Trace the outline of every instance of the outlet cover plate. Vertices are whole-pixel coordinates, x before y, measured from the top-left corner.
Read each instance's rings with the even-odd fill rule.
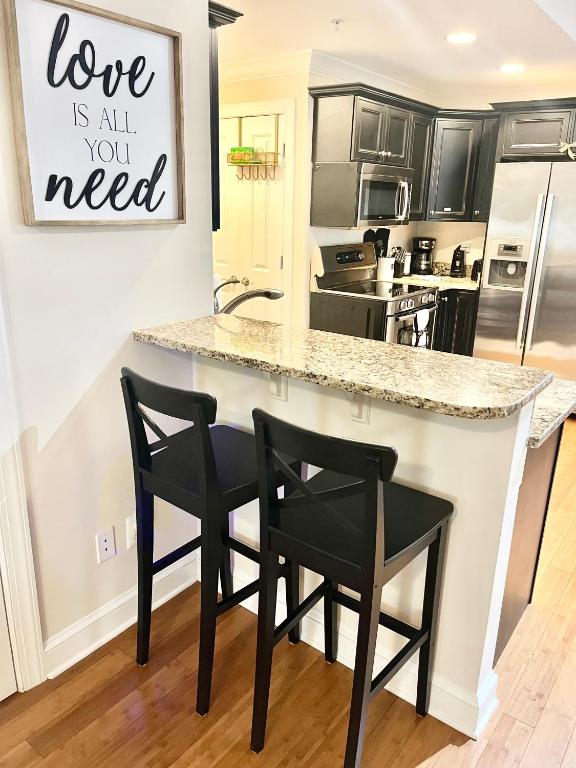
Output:
[[[96,544],[97,562],[100,564],[112,558],[116,555],[116,547],[114,525],[109,528],[100,530],[96,532]]]

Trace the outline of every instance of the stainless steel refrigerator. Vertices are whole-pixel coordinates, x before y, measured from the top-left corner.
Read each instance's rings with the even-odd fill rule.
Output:
[[[576,161],[552,163],[501,163],[497,165],[487,235],[474,350],[475,356],[544,368],[561,377],[576,380]]]

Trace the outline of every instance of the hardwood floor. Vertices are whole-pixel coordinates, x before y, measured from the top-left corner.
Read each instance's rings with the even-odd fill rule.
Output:
[[[291,648],[285,640],[275,650],[267,745],[258,757],[248,750],[251,711],[256,618],[241,607],[228,612],[219,622],[212,709],[205,719],[194,714],[199,596],[197,584],[154,613],[151,663],[143,670],[135,665],[135,630],[131,628],[60,677],[0,704],[0,768],[148,767],[153,768],[337,768],[342,764],[352,672],[339,664],[329,667],[318,652],[303,644]],[[576,768],[576,420],[566,424],[543,548],[534,604],[530,605],[498,664],[500,706],[481,740],[474,742],[431,717],[420,719],[412,706],[385,691],[372,704],[362,768]]]

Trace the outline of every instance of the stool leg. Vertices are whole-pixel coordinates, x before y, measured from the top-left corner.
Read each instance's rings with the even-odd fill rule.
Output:
[[[197,684],[197,699],[196,709],[199,715],[204,715],[209,711],[215,643],[218,591],[218,579],[221,550],[220,541],[220,529],[209,513],[202,522],[201,543],[201,606],[199,656]]]
[[[298,564],[290,561],[288,564],[288,575],[286,581],[286,593],[288,614],[295,612],[299,608],[300,602],[300,569]],[[300,640],[300,623],[289,632],[289,642],[296,645]]]
[[[371,587],[361,594],[357,644],[349,722],[344,768],[359,768],[361,759],[367,716],[367,712],[370,695],[381,600],[382,588]]]
[[[439,529],[437,539],[429,546],[425,584],[422,621],[422,627],[429,631],[429,640],[420,648],[417,689],[416,712],[423,717],[428,713],[431,687],[433,654],[435,649],[438,617],[438,610],[446,542],[446,523]]]
[[[327,663],[332,664],[336,661],[338,650],[338,635],[337,612],[338,605],[334,599],[334,593],[338,591],[338,585],[334,582],[330,582],[330,590],[324,598],[324,622],[325,644],[325,659]]]
[[[256,664],[251,742],[251,749],[255,752],[259,752],[263,749],[265,737],[274,642],[275,617],[278,575],[278,556],[274,553],[265,550],[261,555],[260,582],[257,643]]]
[[[231,552],[229,547],[222,542],[222,553],[220,569],[221,593],[224,599],[232,595],[233,591],[233,585],[231,563]],[[222,528],[222,536],[229,536],[230,532],[229,521],[229,517],[227,516]]]
[[[142,491],[137,501],[136,513],[137,523],[138,592],[137,656],[137,664],[142,666],[147,664],[149,659],[151,615],[153,575],[154,510],[154,496]]]

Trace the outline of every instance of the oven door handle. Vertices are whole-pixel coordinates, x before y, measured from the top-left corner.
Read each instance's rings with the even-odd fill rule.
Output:
[[[425,305],[418,309],[414,311],[407,314],[401,314],[389,316],[391,320],[396,323],[408,320],[412,320],[416,318],[419,312],[424,311],[428,311],[431,317],[437,312],[438,306],[436,303],[434,304]]]

